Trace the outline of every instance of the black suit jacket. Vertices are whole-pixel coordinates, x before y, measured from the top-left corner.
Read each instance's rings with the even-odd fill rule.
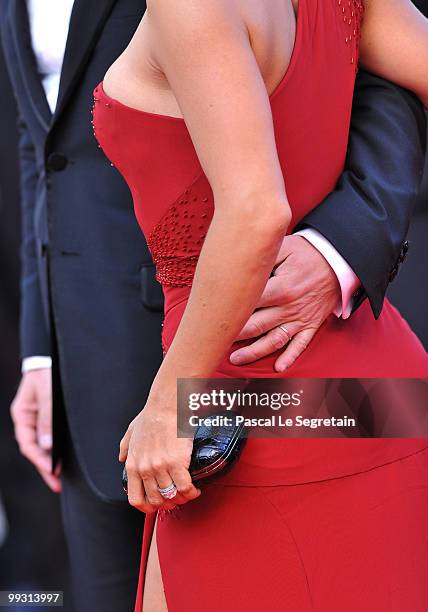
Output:
[[[117,461],[118,443],[131,419],[144,405],[149,388],[161,360],[160,334],[162,315],[162,295],[144,239],[134,217],[131,197],[127,186],[96,145],[91,126],[92,91],[129,42],[146,8],[141,0],[75,0],[63,66],[57,110],[52,118],[44,95],[31,47],[28,18],[23,0],[6,0],[2,5],[2,40],[20,114],[20,145],[23,225],[21,339],[23,356],[54,354],[54,461],[60,456],[64,403],[72,435],[85,476],[95,492],[106,501],[124,499],[120,482],[121,468]],[[379,313],[390,274],[400,256],[422,170],[426,121],[421,106],[412,95],[364,73],[359,75],[347,166],[336,191],[301,223],[318,229],[338,248],[362,280],[364,291],[360,291],[359,302],[368,294],[376,317]]]

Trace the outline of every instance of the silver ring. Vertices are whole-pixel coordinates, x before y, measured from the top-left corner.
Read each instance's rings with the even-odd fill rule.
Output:
[[[290,342],[292,338],[292,337],[290,333],[285,325],[279,325],[278,327],[286,334],[288,339],[287,342]]]
[[[158,486],[158,490],[162,497],[166,499],[170,499],[174,498],[177,494],[177,489],[176,484],[172,482],[171,484],[166,487],[162,488]]]

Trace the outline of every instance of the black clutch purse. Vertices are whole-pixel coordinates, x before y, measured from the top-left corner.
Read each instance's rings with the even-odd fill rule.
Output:
[[[245,444],[247,437],[247,429],[242,423],[238,423],[236,413],[230,412],[220,412],[204,417],[204,423],[197,428],[194,435],[194,442],[189,471],[194,482],[213,477],[220,473],[224,473],[238,458]],[[122,479],[123,488],[127,493],[127,479],[126,468],[124,468]]]
[[[230,412],[219,412],[204,418],[204,424],[197,428],[194,437],[194,443],[189,470],[194,482],[214,476],[220,472],[224,472],[228,468],[237,460],[245,444],[247,437],[247,429],[242,423],[238,423],[236,413]]]

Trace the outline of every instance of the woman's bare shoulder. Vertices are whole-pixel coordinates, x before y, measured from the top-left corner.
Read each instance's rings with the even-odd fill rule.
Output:
[[[240,9],[243,0],[187,0],[183,2],[176,0],[148,0],[147,5],[147,13],[148,25],[151,31],[151,55],[153,64],[165,73],[172,60],[176,69],[189,71],[195,68],[195,74],[203,65],[208,66],[212,57],[216,55],[216,62],[219,72],[227,61],[234,61],[233,54],[229,54],[229,50],[237,44],[244,46],[248,44],[250,37],[246,24]]]
[[[214,48],[225,51],[218,55],[219,68],[227,59],[227,49],[232,40],[250,43],[269,92],[273,90],[287,68],[294,44],[297,0],[269,0],[269,3],[262,3],[258,0],[185,0],[147,0],[147,15],[152,33],[152,62],[162,68],[162,58],[167,51],[179,54],[191,64],[196,53],[201,59]]]
[[[147,14],[152,24],[158,27],[166,27],[170,26],[181,32],[182,38],[192,32],[198,32],[201,27],[210,29],[214,32],[217,28],[230,24],[243,23],[242,0],[187,0],[183,2],[179,0],[147,0]]]

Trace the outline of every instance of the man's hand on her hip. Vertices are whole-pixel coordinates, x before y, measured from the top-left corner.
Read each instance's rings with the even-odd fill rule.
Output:
[[[15,435],[20,450],[23,456],[33,463],[46,483],[52,491],[57,492],[61,491],[61,483],[58,470],[55,474],[51,474],[52,426],[52,395],[51,372],[50,368],[27,371],[23,376],[18,390],[11,407],[11,414],[14,425]]]
[[[230,359],[233,364],[242,365],[255,361],[280,349],[285,349],[275,363],[275,370],[283,371],[290,367],[310,343],[315,334],[326,319],[334,310],[341,300],[341,290],[338,280],[333,270],[318,250],[303,237],[290,235],[284,238],[277,260],[273,275],[269,280],[255,311],[239,335],[238,340],[257,338],[253,343],[234,352]]]

